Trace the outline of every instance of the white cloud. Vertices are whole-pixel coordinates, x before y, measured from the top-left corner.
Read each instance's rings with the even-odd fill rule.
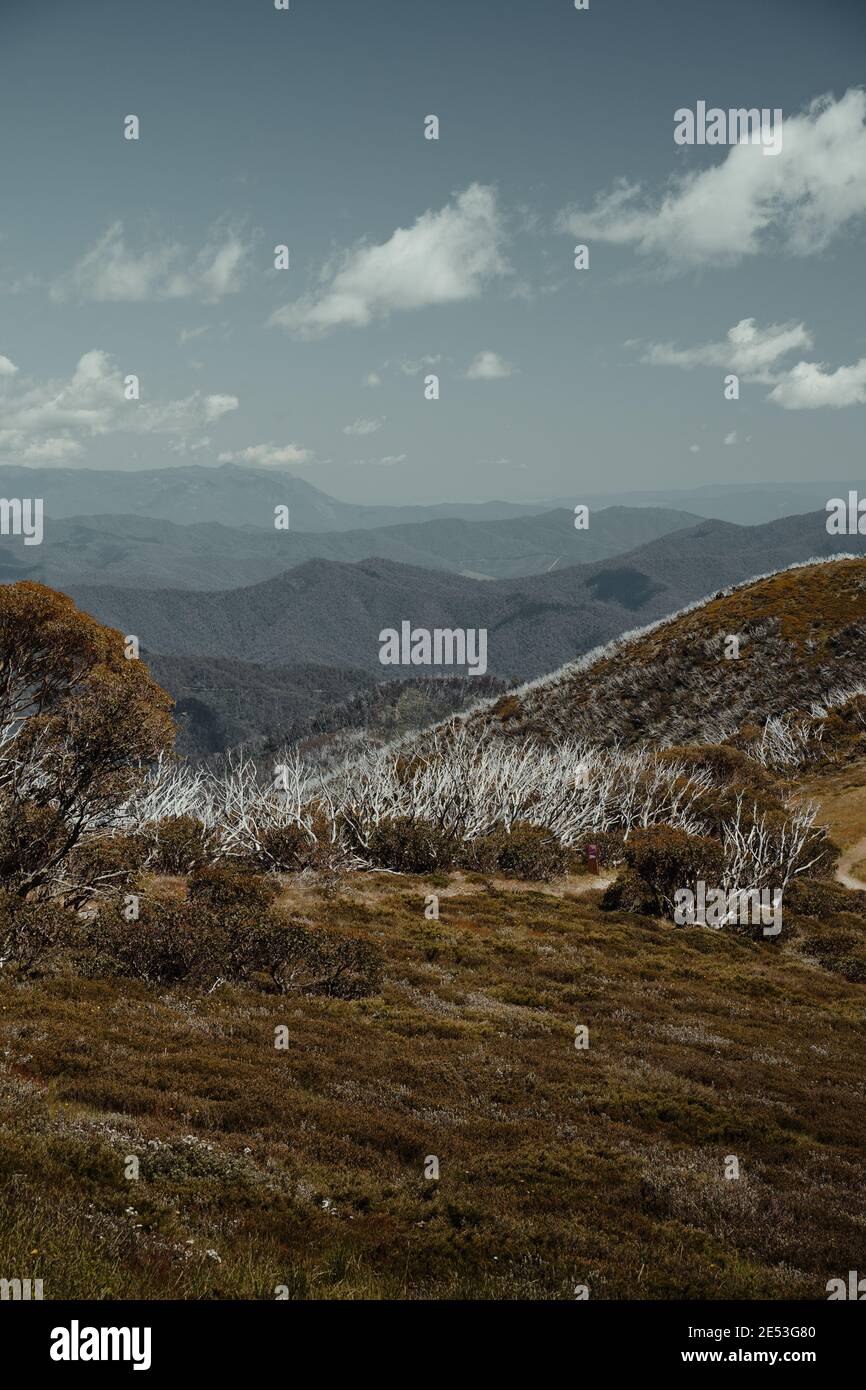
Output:
[[[81,453],[81,439],[117,433],[168,435],[178,442],[200,437],[205,428],[239,407],[237,396],[196,392],[183,399],[129,401],[124,394],[124,376],[104,351],[91,350],[80,358],[70,379],[38,382],[7,376],[0,381],[0,454],[25,462],[51,458],[62,460]]]
[[[78,442],[66,437],[50,437],[40,440],[35,440],[24,443],[16,453],[16,460],[23,464],[62,463],[78,457],[82,454],[83,448]]]
[[[475,358],[467,370],[466,375],[471,380],[495,380],[510,377],[514,371],[513,366],[504,360],[496,353],[492,351],[482,351]]]
[[[17,366],[6,356],[0,355],[0,377],[11,376],[17,374],[18,370]]]
[[[342,432],[347,435],[360,436],[364,436],[372,434],[381,429],[384,423],[384,419],[357,419],[351,424],[343,427]]]
[[[248,447],[236,452],[222,452],[217,460],[221,463],[237,463],[260,467],[270,467],[305,464],[313,459],[313,452],[292,443],[280,446],[268,443]]]
[[[397,228],[386,242],[373,246],[362,244],[343,254],[337,267],[326,267],[322,273],[322,287],[276,310],[269,321],[305,337],[318,336],[338,326],[362,327],[393,312],[458,302],[479,297],[485,280],[509,272],[501,251],[504,232],[494,189],[477,184],[469,186],[444,208],[424,212],[410,228]]]
[[[802,323],[774,324],[762,329],[756,326],[754,318],[746,318],[728,330],[725,340],[680,350],[668,343],[651,344],[642,359],[652,365],[675,366],[688,370],[698,367],[716,367],[730,371],[751,380],[770,382],[775,380],[771,370],[783,356],[793,351],[814,346],[812,335]]]
[[[737,431],[733,430],[725,436],[723,441],[724,445],[730,447],[738,445],[738,438]]]
[[[866,358],[861,358],[855,365],[838,367],[835,371],[828,370],[826,364],[801,361],[777,382],[767,399],[777,405],[790,410],[826,407],[837,408],[866,404]]]
[[[700,446],[694,443],[689,446],[689,451],[694,454],[700,453]]]
[[[441,354],[434,355],[426,355],[416,360],[409,360],[405,361],[400,364],[400,369],[403,374],[411,376],[417,375],[426,368],[438,365],[441,360]]]
[[[242,281],[242,263],[249,249],[239,233],[219,224],[212,229],[204,245],[197,251],[169,242],[135,250],[128,247],[121,222],[117,220],[68,273],[56,281],[51,290],[53,299],[106,302],[138,302],[192,298],[211,303],[238,291]]]
[[[673,366],[688,370],[698,367],[715,367],[734,372],[745,379],[771,386],[766,400],[785,409],[838,408],[866,404],[866,357],[852,365],[830,370],[826,364],[802,360],[792,367],[782,367],[781,360],[793,351],[814,347],[813,334],[800,322],[758,328],[753,318],[742,320],[729,330],[724,340],[679,350],[671,344],[650,344],[641,360],[654,365]],[[735,432],[724,440],[725,444],[737,443]]]
[[[365,385],[370,388],[378,388],[382,383],[382,378],[377,372],[370,372],[365,379]]]
[[[866,214],[866,91],[853,87],[837,102],[829,94],[814,101],[801,115],[783,118],[783,148],[777,156],[767,159],[760,145],[742,143],[731,147],[723,161],[707,169],[672,178],[668,189],[655,198],[643,196],[641,186],[620,179],[608,192],[599,196],[590,212],[570,207],[559,215],[558,228],[572,235],[635,247],[640,253],[661,256],[676,270],[698,265],[730,265],[759,252],[783,249],[799,256],[823,250],[837,234]]]

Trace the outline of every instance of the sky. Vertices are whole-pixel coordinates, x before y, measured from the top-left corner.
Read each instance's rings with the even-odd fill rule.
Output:
[[[864,234],[866,230],[866,5],[860,0],[591,0],[584,11],[567,0],[294,0],[282,11],[271,0],[0,1],[0,463],[120,469],[226,464],[288,470],[343,500],[393,503],[542,498],[725,482],[862,478],[866,389]],[[677,144],[677,111],[698,106],[781,110],[782,151],[768,155],[758,144]],[[725,399],[725,376],[739,376],[739,399]],[[589,267],[575,269],[575,246],[588,246]],[[438,140],[424,138],[430,115],[439,118]],[[288,247],[288,268],[274,265],[277,246]]]

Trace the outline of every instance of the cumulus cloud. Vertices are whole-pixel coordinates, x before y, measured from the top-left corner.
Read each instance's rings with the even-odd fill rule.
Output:
[[[17,375],[18,370],[17,366],[6,356],[0,355],[0,377]]]
[[[781,359],[796,351],[814,346],[812,334],[802,323],[790,323],[759,328],[753,318],[742,320],[728,331],[725,340],[682,349],[667,343],[651,344],[644,352],[642,360],[653,365],[672,366],[687,370],[697,367],[715,367],[733,372],[747,380],[772,386],[766,400],[785,409],[838,408],[866,404],[866,357],[853,365],[829,369],[826,363],[801,360],[794,366],[783,366]],[[724,440],[725,444],[737,443],[735,431]]]
[[[731,147],[723,161],[707,169],[672,178],[667,189],[655,196],[645,194],[641,186],[622,179],[598,198],[590,211],[569,207],[558,216],[559,229],[577,237],[634,246],[639,253],[660,256],[675,270],[700,265],[730,265],[759,252],[782,249],[799,256],[822,251],[839,233],[866,215],[866,90],[852,87],[837,102],[830,94],[814,100],[800,115],[783,118],[783,148],[777,156],[767,159],[760,145],[744,143]]]
[[[790,352],[814,346],[812,335],[802,323],[773,324],[763,328],[757,327],[754,317],[741,320],[729,330],[724,340],[682,349],[668,343],[650,344],[644,354],[642,360],[653,365],[673,366],[688,370],[698,367],[716,367],[730,371],[751,380],[771,382],[775,379],[771,371],[782,357]]]
[[[843,366],[830,371],[825,364],[802,361],[782,376],[768,396],[768,400],[788,410],[809,409],[824,407],[837,408],[866,404],[866,356],[851,366]]]
[[[190,299],[213,302],[238,291],[242,282],[242,266],[249,247],[238,232],[221,225],[213,228],[203,246],[195,252],[177,243],[166,242],[133,250],[127,243],[122,222],[117,220],[67,274],[59,278],[50,289],[53,299],[104,302],[143,302],[157,300]]]
[[[351,424],[344,426],[342,432],[347,435],[360,436],[364,436],[372,434],[381,429],[385,419],[357,419]]]
[[[343,254],[337,265],[323,269],[320,288],[274,311],[270,321],[304,337],[318,336],[340,326],[363,327],[394,312],[477,299],[486,281],[509,271],[502,253],[504,231],[494,189],[476,183],[469,186],[444,208],[424,212],[410,228],[397,228],[386,242],[376,245],[361,244]]]
[[[514,371],[513,366],[504,360],[496,353],[492,351],[482,351],[475,358],[465,373],[470,380],[495,380],[510,377]]]
[[[278,446],[270,443],[251,446],[236,452],[221,452],[218,459],[219,463],[232,463],[245,464],[257,467],[270,467],[305,464],[313,459],[313,452],[292,443]]]
[[[83,354],[70,378],[37,382],[8,375],[0,381],[0,454],[21,461],[68,460],[81,453],[81,439],[116,433],[165,435],[182,442],[200,436],[204,428],[239,407],[236,395],[196,393],[181,399],[127,401],[124,377],[105,352],[95,349]]]

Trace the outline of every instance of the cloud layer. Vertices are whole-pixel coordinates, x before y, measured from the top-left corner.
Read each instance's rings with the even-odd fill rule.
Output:
[[[83,440],[112,433],[168,435],[176,446],[185,447],[201,441],[202,432],[240,405],[237,396],[196,392],[180,400],[127,400],[123,375],[104,351],[94,349],[80,357],[71,378],[40,383],[9,375],[0,378],[0,456],[13,462],[71,461],[83,452]]]

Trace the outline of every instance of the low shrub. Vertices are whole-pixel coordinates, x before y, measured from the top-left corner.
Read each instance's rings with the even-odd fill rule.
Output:
[[[117,976],[136,979],[148,984],[210,989],[222,980],[273,992],[319,994],[345,999],[362,997],[378,988],[382,967],[381,953],[370,943],[307,926],[268,910],[259,911],[247,900],[230,908],[205,902],[200,890],[197,900],[182,902],[155,900],[145,904],[139,919],[131,922],[115,905],[109,905],[87,926],[81,960],[87,973],[96,976]]]
[[[113,892],[123,892],[131,889],[147,858],[148,846],[143,837],[132,835],[103,835],[82,840],[70,854],[63,867],[63,900],[69,906],[80,907],[91,898]]]
[[[820,920],[828,920],[840,913],[846,912],[866,917],[866,893],[855,889],[850,889],[835,881],[822,879],[806,879],[799,877],[789,882],[784,895],[784,907],[787,912]]]
[[[8,889],[26,893],[32,884],[41,884],[51,875],[46,866],[62,860],[64,847],[69,838],[69,830],[59,812],[50,806],[43,806],[30,799],[21,799],[8,795],[0,795],[0,878]]]
[[[662,915],[662,906],[657,893],[651,885],[632,869],[623,869],[606,889],[601,898],[600,907],[605,911],[621,911],[649,917],[657,917]]]
[[[0,972],[25,975],[46,964],[54,952],[62,949],[73,941],[80,924],[76,916],[55,901],[30,902],[11,892],[0,888]]]
[[[383,818],[375,828],[369,838],[367,849],[368,858],[375,865],[408,873],[423,873],[454,866],[460,854],[460,843],[432,823],[405,817]]]
[[[672,911],[675,893],[678,889],[693,887],[699,879],[714,887],[722,882],[723,856],[721,844],[710,837],[690,835],[684,831],[664,825],[633,831],[626,842],[624,851],[626,866],[648,884],[664,912]]]
[[[318,841],[304,827],[297,823],[271,826],[259,831],[257,837],[260,848],[255,860],[261,867],[282,872],[294,872],[309,867],[315,856]]]
[[[625,836],[623,830],[606,830],[584,834],[572,850],[571,863],[573,870],[578,873],[587,872],[589,860],[587,852],[590,846],[595,846],[600,869],[613,868],[623,864],[625,856]]]
[[[279,884],[273,880],[244,870],[236,866],[217,864],[197,869],[189,878],[187,890],[189,901],[220,912],[258,914],[266,912],[279,894]]]
[[[568,868],[568,853],[551,831],[524,821],[515,821],[508,830],[503,826],[471,842],[464,851],[464,863],[480,872],[498,872],[507,877],[546,882],[562,876]]]
[[[187,814],[163,819],[148,826],[145,833],[149,848],[148,865],[157,872],[170,875],[188,874],[210,862],[214,857],[216,845],[215,838],[202,821]]]

